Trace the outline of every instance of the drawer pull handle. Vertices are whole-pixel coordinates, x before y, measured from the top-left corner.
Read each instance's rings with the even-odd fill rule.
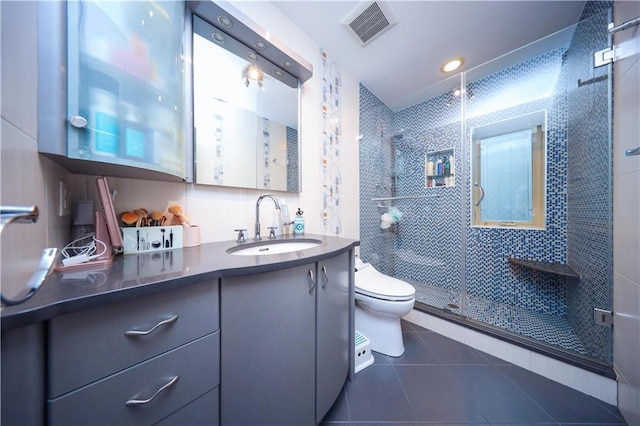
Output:
[[[150,329],[146,331],[138,330],[129,330],[125,332],[126,337],[127,336],[140,336],[147,335],[151,333],[161,326],[169,324],[174,322],[178,320],[178,315],[174,315],[162,321],[161,321],[154,326]]]
[[[144,405],[149,403],[162,392],[170,387],[176,383],[179,377],[180,376],[174,376],[170,381],[158,389],[152,396],[147,399],[131,399],[126,402],[126,406],[135,406]]]
[[[310,283],[309,294],[312,294],[314,290],[316,285],[315,280],[314,273],[312,269],[309,269],[308,271],[309,279]]]
[[[327,272],[327,269],[325,265],[323,265],[322,268],[323,275],[323,279],[322,288],[324,289],[328,285],[329,279]]]

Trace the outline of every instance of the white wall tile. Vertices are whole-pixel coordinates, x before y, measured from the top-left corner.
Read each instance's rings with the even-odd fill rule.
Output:
[[[29,136],[2,118],[1,123],[1,136],[0,203],[5,206],[38,206],[40,213],[38,221],[34,224],[14,224],[7,227],[2,231],[0,244],[1,284],[3,295],[10,297],[15,296],[22,289],[37,267],[43,249],[47,248],[47,198],[45,192],[45,173],[36,150],[36,144]]]
[[[613,296],[615,309],[614,314],[613,343],[616,369],[625,377],[625,381],[640,390],[640,317],[638,313],[640,309],[640,284],[639,284],[615,272],[614,277],[615,287]]]
[[[614,211],[614,267],[617,272],[637,283],[640,282],[640,243],[640,172],[635,172],[616,177],[614,181],[614,198],[615,202]]]
[[[0,55],[2,101],[0,105],[2,117],[36,141],[37,135],[37,72],[37,2],[33,1],[25,2],[3,2],[0,5],[2,9],[0,30],[2,33]]]
[[[623,156],[625,150],[640,146],[640,26],[615,33],[614,40],[617,50],[617,59],[614,65],[614,109],[613,113],[614,155],[613,173],[614,177],[614,250],[613,305],[614,317],[613,358],[614,368],[619,375],[618,396],[618,407],[629,424],[640,424],[640,351],[639,347],[640,335],[640,266],[638,261],[640,254],[640,156],[630,157]],[[640,16],[640,2],[615,0],[614,5],[614,23],[620,24]]]
[[[638,99],[640,91],[640,48],[634,57],[630,57],[614,64],[614,139],[614,165],[613,172],[615,177],[623,176],[630,173],[640,171],[640,156],[626,157],[624,151],[640,146],[640,108]],[[638,44],[640,44],[640,26],[636,28]],[[623,74],[621,68],[626,62],[629,66]]]

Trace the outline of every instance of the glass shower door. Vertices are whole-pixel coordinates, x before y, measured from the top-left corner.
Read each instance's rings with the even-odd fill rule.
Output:
[[[534,50],[526,56],[524,49],[466,72],[465,140],[469,151],[469,189],[465,199],[465,212],[472,212],[482,203],[492,200],[499,218],[512,208],[517,197],[515,192],[509,197],[499,197],[500,189],[514,180],[498,180],[483,188],[478,187],[482,158],[473,155],[472,145],[480,138],[473,135],[494,131],[483,143],[496,143],[498,137],[506,144],[515,144],[515,134],[524,117],[537,114],[545,115],[543,132],[544,156],[542,201],[544,216],[540,224],[503,219],[487,222],[473,218],[466,239],[466,257],[465,286],[467,301],[463,314],[468,318],[547,345],[598,361],[611,362],[611,330],[594,323],[594,308],[609,310],[611,306],[611,146],[610,131],[611,115],[610,66],[594,68],[593,53],[610,45],[607,30],[609,10],[597,10],[598,5],[589,3],[579,24],[537,43],[543,47],[554,37],[567,41],[549,50]],[[567,265],[580,275],[580,279],[512,264],[513,259],[537,262],[537,266]],[[517,158],[505,164],[496,163],[481,172],[489,176],[498,176],[515,164],[532,166],[536,159]],[[517,63],[501,64],[512,56],[520,58]],[[528,216],[536,217],[532,206]],[[528,180],[536,173],[527,172]]]

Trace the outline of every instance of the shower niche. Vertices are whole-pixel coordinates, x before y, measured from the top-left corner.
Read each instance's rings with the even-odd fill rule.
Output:
[[[429,188],[436,187],[455,187],[455,175],[454,171],[455,167],[454,152],[454,148],[444,150],[428,152],[425,155],[425,187]]]

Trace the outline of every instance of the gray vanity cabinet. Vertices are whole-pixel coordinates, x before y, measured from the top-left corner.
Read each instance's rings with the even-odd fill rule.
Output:
[[[0,425],[40,425],[45,424],[45,389],[44,376],[45,342],[44,328],[41,323],[38,323],[2,332],[2,339],[0,348],[1,386],[0,392],[1,410]]]
[[[48,410],[49,424],[152,424],[162,421],[172,425],[172,419],[188,418],[190,423],[218,424],[218,401],[220,337],[219,324],[219,281],[212,281],[64,315],[53,318],[48,324]],[[213,395],[205,398],[209,403],[196,403],[205,394]]]
[[[221,425],[309,425],[315,422],[315,305],[316,301],[315,280],[315,263],[307,265],[260,274],[221,279],[221,331],[222,337],[221,360]]]
[[[347,378],[349,366],[349,348],[352,341],[349,331],[349,253],[344,253],[338,256],[319,262],[318,267],[317,323],[316,328],[317,337],[316,356],[316,386],[317,390],[316,411],[316,423],[320,422],[334,403]]]
[[[242,424],[313,425],[320,421],[338,396],[347,378],[350,346],[349,331],[349,271],[350,251],[324,261],[273,272],[221,279],[221,424]]]

